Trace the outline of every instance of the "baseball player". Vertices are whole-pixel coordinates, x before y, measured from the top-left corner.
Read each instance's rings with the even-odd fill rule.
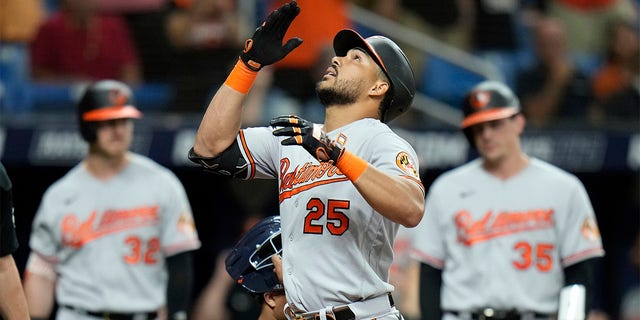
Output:
[[[460,125],[470,144],[477,149],[480,157],[437,178],[427,196],[424,220],[414,230],[414,255],[423,263],[420,282],[422,319],[549,319],[558,312],[559,295],[562,288],[571,284],[581,284],[587,288],[587,302],[591,296],[593,265],[596,259],[604,254],[593,209],[584,187],[576,177],[550,164],[528,156],[521,149],[520,136],[526,125],[517,98],[506,85],[493,81],[486,81],[475,86],[465,97],[462,108],[465,117]]]
[[[13,210],[12,185],[4,166],[0,161],[0,319],[15,320],[29,319],[27,307],[19,273],[12,255],[18,249],[18,242],[15,230],[15,226]]]
[[[225,260],[226,269],[229,275],[248,292],[254,295],[261,305],[259,320],[286,320],[283,312],[286,301],[283,286],[274,270],[273,256],[280,255],[282,251],[281,230],[280,216],[271,216],[263,219],[251,228],[238,242],[227,256]]]
[[[52,310],[54,295],[58,306],[56,319],[156,319],[159,310],[166,308],[168,319],[185,319],[192,285],[192,261],[191,252],[200,246],[189,203],[183,186],[172,172],[143,156],[129,151],[133,135],[133,120],[143,115],[133,104],[131,90],[123,83],[111,80],[101,80],[89,86],[78,103],[78,119],[82,136],[89,144],[88,156],[49,188],[44,195],[33,222],[30,243],[31,250],[26,269],[25,289],[32,319],[48,318]]]
[[[399,225],[416,226],[422,217],[424,206],[424,189],[419,179],[417,157],[412,147],[385,124],[409,109],[415,90],[413,73],[407,58],[397,45],[388,38],[375,36],[364,39],[353,30],[342,30],[336,34],[333,44],[336,55],[317,84],[316,91],[326,111],[324,124],[315,124],[293,115],[277,117],[271,121],[271,127],[240,128],[243,101],[260,69],[278,61],[303,42],[300,38],[292,38],[283,43],[283,38],[291,22],[299,12],[297,2],[293,1],[272,12],[247,42],[239,60],[208,106],[196,135],[194,147],[190,150],[189,158],[207,170],[242,179],[277,179],[283,240],[283,279],[288,305],[286,315],[291,318],[382,319],[401,317],[391,298],[393,286],[388,283],[388,270],[393,258],[392,247]]]

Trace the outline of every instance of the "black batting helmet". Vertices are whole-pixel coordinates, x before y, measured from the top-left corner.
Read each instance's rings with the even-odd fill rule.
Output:
[[[488,80],[475,85],[465,96],[462,103],[462,109],[464,117],[461,126],[471,145],[475,145],[468,129],[471,126],[481,123],[495,120],[508,118],[522,112],[518,98],[509,87],[500,82],[492,80]]]
[[[350,49],[356,48],[360,48],[366,51],[380,67],[391,82],[391,99],[387,106],[383,106],[381,117],[382,122],[387,123],[408,110],[413,100],[415,93],[415,80],[411,65],[408,59],[401,49],[391,40],[383,36],[372,36],[365,39],[355,31],[350,29],[345,29],[338,32],[334,38],[333,43],[334,50],[337,56],[345,56]]]
[[[95,122],[108,120],[132,118],[137,119],[142,117],[142,113],[133,105],[133,101],[132,90],[124,83],[114,80],[102,80],[89,85],[85,90],[77,106],[77,111],[80,130],[83,138],[88,142],[93,142],[96,138],[96,133]]]
[[[263,219],[257,223],[248,231],[245,234],[233,248],[225,260],[226,269],[230,276],[246,289],[250,292],[255,294],[283,290],[283,286],[279,281],[273,269],[273,264],[271,261],[271,257],[276,254],[280,254],[282,250],[280,216],[272,216]]]

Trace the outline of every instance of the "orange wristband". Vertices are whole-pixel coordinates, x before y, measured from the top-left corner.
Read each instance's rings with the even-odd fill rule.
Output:
[[[364,160],[356,155],[352,153],[347,150],[345,150],[342,156],[337,160],[336,166],[339,170],[353,182],[355,182],[368,167],[369,163]]]
[[[241,93],[246,94],[248,93],[258,73],[257,71],[250,70],[239,58],[238,61],[229,75],[226,80],[225,84],[235,90]]]

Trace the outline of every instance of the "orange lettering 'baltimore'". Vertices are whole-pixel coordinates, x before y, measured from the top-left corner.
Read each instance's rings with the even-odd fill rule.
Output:
[[[289,171],[291,166],[289,158],[283,158],[280,162],[280,184],[279,188],[280,194],[280,202],[300,192],[314,188],[312,187],[338,182],[348,181],[348,180],[340,171],[340,170],[331,163],[327,162],[316,163],[306,162],[302,166],[298,166]],[[315,181],[325,177],[330,179],[320,181]]]
[[[324,162],[317,164],[310,162],[303,164],[301,168],[297,167],[290,171],[289,172],[290,160],[286,158],[281,159],[280,174],[280,192],[296,188],[296,186],[302,184],[322,178],[324,176],[330,178],[336,175],[342,175],[342,173],[334,166],[330,163]]]
[[[141,207],[129,209],[108,210],[103,213],[98,224],[94,226],[98,214],[94,210],[85,221],[79,221],[77,216],[73,214],[68,214],[64,216],[62,223],[62,236],[64,245],[79,248],[85,244],[106,235],[125,230],[154,224],[159,221],[158,212],[158,206],[145,206]]]
[[[554,209],[532,209],[532,210],[508,212],[500,212],[496,214],[490,210],[483,216],[477,220],[473,220],[471,213],[467,210],[462,210],[456,213],[454,220],[457,228],[457,237],[459,242],[469,246],[475,243],[498,237],[516,233],[553,227],[555,223],[553,219]]]

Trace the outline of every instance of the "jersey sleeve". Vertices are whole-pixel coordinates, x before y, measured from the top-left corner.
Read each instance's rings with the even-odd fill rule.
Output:
[[[49,189],[44,195],[32,223],[32,228],[29,243],[31,250],[39,254],[44,259],[49,262],[56,262],[58,252],[60,248],[59,234],[58,233],[59,228],[55,226],[54,215],[52,211],[55,207],[52,193]]]
[[[162,227],[161,242],[163,250],[168,257],[179,253],[198,249],[201,244],[199,240],[193,217],[191,207],[185,190],[179,179],[172,174],[168,174],[167,179],[165,192],[167,193],[163,200]]]
[[[276,178],[278,175],[278,161],[280,150],[279,139],[272,135],[272,127],[254,127],[241,130],[237,138],[242,154],[248,165],[247,175],[244,179],[253,179],[258,178],[267,179]]]
[[[11,181],[10,180],[3,165],[0,162],[0,257],[14,253],[18,247],[18,243],[15,228],[15,223],[13,214],[12,191]]]
[[[561,218],[558,222],[560,242],[560,253],[562,261],[562,265],[566,267],[589,258],[596,257],[604,255],[601,238],[594,211],[585,188],[582,184],[576,177],[572,177],[570,191],[567,206],[567,214]]]
[[[426,199],[424,216],[419,224],[414,229],[412,247],[411,253],[414,259],[430,265],[438,269],[443,269],[446,250],[445,246],[445,242],[441,220],[444,214],[443,208],[438,202],[438,187],[436,182],[429,192]]]
[[[371,164],[382,171],[391,175],[401,176],[416,181],[424,191],[424,188],[420,180],[418,158],[414,149],[405,141],[397,135],[390,133],[382,133],[375,138],[377,139],[371,139],[371,143],[368,147],[370,150],[365,153],[371,156],[364,158]]]

